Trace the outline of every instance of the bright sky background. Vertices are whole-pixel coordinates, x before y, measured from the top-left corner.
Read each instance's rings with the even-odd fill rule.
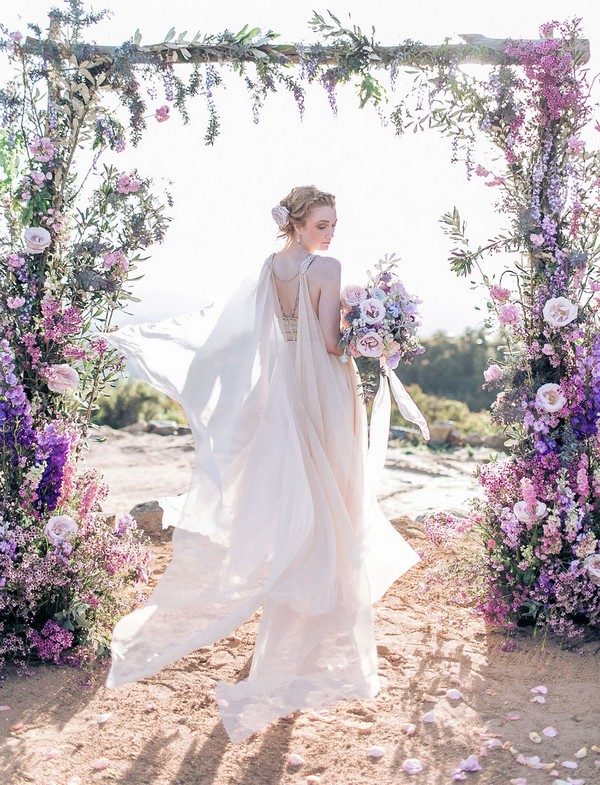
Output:
[[[227,88],[216,91],[222,131],[213,148],[203,144],[207,116],[200,97],[192,108],[192,123],[186,126],[176,117],[161,125],[150,119],[148,132],[138,149],[128,149],[116,159],[125,171],[137,166],[141,174],[172,181],[171,190],[175,198],[174,217],[165,244],[152,250],[152,259],[144,265],[145,276],[133,291],[143,301],[130,308],[133,321],[152,320],[191,310],[227,292],[239,280],[256,272],[267,255],[277,247],[270,209],[295,185],[312,183],[337,195],[339,224],[330,252],[342,261],[344,283],[365,283],[365,271],[385,253],[394,252],[404,260],[399,272],[408,289],[423,297],[424,335],[440,329],[454,335],[482,321],[476,308],[483,296],[450,272],[447,258],[451,245],[438,224],[439,216],[456,205],[476,241],[486,241],[504,222],[493,210],[494,189],[484,187],[479,177],[468,183],[463,163],[451,164],[450,142],[433,131],[396,137],[391,126],[383,127],[374,109],[359,110],[353,87],[340,91],[338,119],[330,113],[324,89],[310,89],[305,117],[301,123],[292,97],[285,92],[268,100],[258,125],[253,124],[250,98],[237,76],[227,76]],[[451,3],[423,0],[418,3],[350,0],[298,0],[294,3],[280,0],[223,0],[219,3],[183,0],[108,0],[94,5],[94,10],[109,6],[113,17],[90,30],[99,44],[120,44],[139,28],[145,44],[162,41],[171,25],[179,32],[238,32],[245,23],[281,33],[283,41],[309,41],[313,34],[306,24],[314,9],[325,15],[327,9],[367,31],[374,25],[377,41],[391,45],[409,38],[435,44],[447,37],[458,43],[458,33],[479,33],[491,37],[536,38],[541,22],[582,16],[585,34],[591,42],[590,74],[599,72],[600,14],[599,0],[455,0]],[[2,7],[3,23],[26,34],[26,22],[35,21],[45,28],[49,3],[45,0],[20,0]],[[501,269],[500,258],[488,264],[488,270]],[[492,159],[476,161],[492,168]]]

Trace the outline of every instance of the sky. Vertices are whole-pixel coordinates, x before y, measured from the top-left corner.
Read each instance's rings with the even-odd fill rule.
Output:
[[[140,299],[119,322],[155,320],[189,311],[226,296],[239,280],[256,274],[265,258],[279,247],[270,209],[296,185],[313,184],[336,195],[339,226],[329,252],[342,262],[343,283],[366,284],[366,272],[385,254],[394,253],[402,259],[398,272],[408,289],[422,298],[423,336],[442,330],[451,336],[481,324],[482,291],[451,272],[447,259],[452,245],[441,229],[439,216],[457,206],[476,245],[509,224],[507,218],[494,211],[495,189],[486,188],[480,178],[467,179],[463,163],[451,163],[451,143],[436,131],[396,136],[392,126],[385,127],[373,108],[360,109],[353,87],[339,90],[337,118],[330,111],[324,90],[318,87],[308,90],[305,116],[301,122],[292,97],[285,92],[269,99],[256,125],[253,121],[250,97],[234,75],[214,94],[221,118],[221,134],[212,148],[203,144],[207,117],[201,98],[191,105],[192,122],[185,126],[177,116],[160,125],[150,118],[148,131],[138,148],[129,147],[115,160],[125,172],[135,168],[158,183],[168,180],[174,197],[173,220],[164,244],[151,249],[151,259],[143,264],[144,278],[133,285],[133,294]],[[451,3],[365,0],[298,0],[294,3],[271,0],[223,0],[219,3],[183,0],[106,0],[91,7],[111,9],[111,17],[89,30],[92,37],[100,44],[119,44],[139,29],[144,44],[161,42],[168,30],[213,33],[227,29],[237,33],[245,24],[279,32],[283,42],[310,41],[313,35],[307,24],[313,10],[334,12],[343,23],[357,24],[366,32],[374,25],[376,40],[391,46],[408,38],[436,45],[446,38],[459,43],[459,33],[478,33],[494,38],[536,38],[540,23],[580,16],[591,47],[590,74],[600,71],[600,5],[597,0],[501,0],[455,0]],[[33,20],[45,28],[48,8],[61,0],[21,0],[2,9],[2,22],[10,29],[26,30],[26,23]],[[496,256],[485,265],[488,273],[501,272],[503,260]],[[476,162],[493,169],[495,161],[484,153]],[[389,108],[399,102],[400,92],[389,92]],[[158,95],[156,106],[165,103]]]

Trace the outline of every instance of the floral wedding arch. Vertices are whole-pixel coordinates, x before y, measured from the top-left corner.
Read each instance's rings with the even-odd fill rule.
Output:
[[[12,63],[16,79],[0,88],[0,191],[4,211],[0,226],[0,660],[32,654],[58,662],[86,651],[103,652],[112,622],[122,610],[123,586],[145,580],[149,554],[130,515],[114,521],[98,513],[106,488],[98,474],[81,468],[79,460],[98,394],[122,372],[122,359],[91,331],[92,324],[108,331],[114,315],[133,298],[128,289],[148,247],[165,238],[170,200],[143,174],[119,170],[118,151],[141,140],[150,106],[158,123],[177,110],[188,120],[187,103],[196,96],[205,101],[209,119],[205,140],[211,145],[218,135],[219,119],[214,90],[228,67],[245,80],[256,119],[269,92],[289,90],[302,114],[307,84],[322,83],[334,112],[336,85],[354,80],[362,107],[371,102],[383,110],[385,91],[378,75],[409,68],[414,74],[414,86],[389,115],[396,133],[433,127],[452,137],[455,153],[498,194],[498,205],[511,227],[482,248],[472,249],[456,209],[441,219],[456,245],[450,265],[462,277],[479,271],[489,293],[487,323],[501,328],[506,344],[504,362],[486,370],[486,384],[500,389],[493,415],[506,430],[511,450],[510,462],[492,463],[480,473],[487,499],[474,509],[470,520],[483,534],[480,607],[488,620],[508,626],[526,621],[571,636],[600,621],[600,364],[598,251],[600,155],[589,151],[582,132],[591,126],[590,90],[585,68],[590,46],[580,38],[579,22],[543,25],[540,40],[511,42],[464,36],[466,44],[432,47],[410,42],[383,48],[357,28],[347,29],[335,18],[315,15],[310,25],[321,41],[305,46],[278,43],[276,34],[252,28],[188,39],[171,31],[159,46],[142,46],[139,34],[118,48],[89,44],[81,36],[104,15],[86,14],[82,0],[67,0],[65,11],[52,11],[47,37],[33,25],[33,39],[3,28],[0,47]],[[519,261],[489,277],[479,267],[483,256],[508,251]],[[498,169],[491,173],[475,160],[480,139],[491,140],[500,154]],[[484,78],[471,77],[458,67],[465,62],[488,63]]]

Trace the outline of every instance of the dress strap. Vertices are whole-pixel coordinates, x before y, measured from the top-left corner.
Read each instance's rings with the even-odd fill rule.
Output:
[[[313,262],[315,258],[315,254],[309,254],[302,262],[300,266],[300,271],[299,269],[300,274],[304,274],[307,270],[312,262]]]

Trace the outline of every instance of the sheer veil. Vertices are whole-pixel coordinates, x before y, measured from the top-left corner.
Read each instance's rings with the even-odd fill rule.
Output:
[[[342,698],[372,697],[379,689],[371,604],[419,558],[384,517],[375,498],[375,484],[385,458],[390,404],[388,385],[382,384],[373,408],[370,447],[367,451],[367,426],[354,362],[344,363],[327,352],[308,293],[306,273],[311,257],[301,271],[296,340],[282,334],[269,258],[255,281],[244,282],[222,310],[124,328],[105,336],[125,354],[134,373],[182,404],[195,441],[195,464],[187,495],[159,500],[165,512],[163,525],[175,524],[172,561],[146,604],[117,623],[112,642],[113,662],[107,684],[112,687],[149,676],[188,653],[223,638],[262,607],[257,641],[249,678],[234,685],[218,684],[217,694],[222,720],[233,741],[246,737],[277,718],[299,709],[325,707]],[[415,422],[422,417],[404,390],[403,404]]]

